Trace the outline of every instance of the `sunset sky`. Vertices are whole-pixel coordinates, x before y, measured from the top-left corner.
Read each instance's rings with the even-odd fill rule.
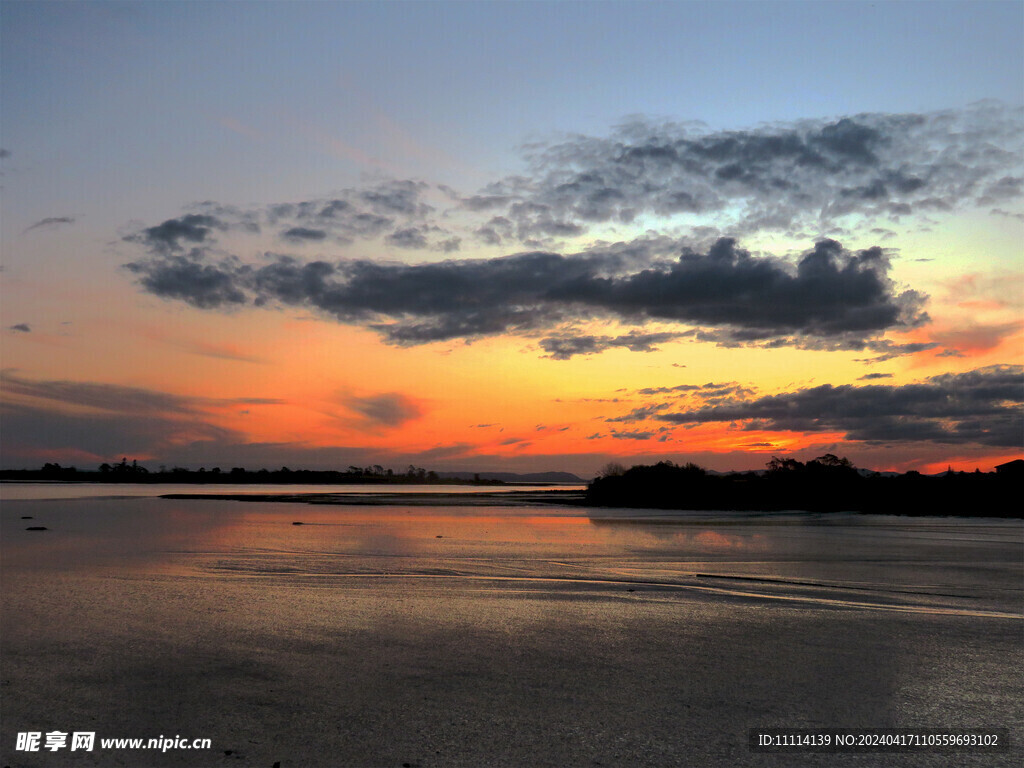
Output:
[[[692,461],[718,471],[762,468],[773,455],[805,459],[831,452],[878,470],[990,469],[1021,454],[1024,440],[1024,2],[482,3],[4,3],[0,8],[0,162],[2,166],[2,468],[34,468],[53,461],[87,470],[124,456],[149,466],[345,469],[348,465],[480,471],[571,471],[588,478],[608,462]]]

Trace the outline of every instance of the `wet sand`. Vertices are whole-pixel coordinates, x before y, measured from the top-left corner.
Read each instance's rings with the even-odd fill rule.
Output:
[[[2,765],[199,766],[450,766],[1017,765],[1024,753],[1024,654],[1019,524],[914,520],[904,528],[827,516],[796,516],[756,521],[734,515],[678,522],[592,522],[580,511],[484,509],[348,508],[169,500],[100,501],[7,503],[3,512]],[[748,750],[748,728],[1008,727],[1015,747],[998,754],[763,754]],[[17,731],[95,731],[98,737],[186,736],[213,740],[209,752],[15,752]],[[27,522],[44,522],[51,530],[26,533]]]

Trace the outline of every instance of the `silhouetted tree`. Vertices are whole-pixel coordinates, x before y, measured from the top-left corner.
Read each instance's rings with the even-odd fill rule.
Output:
[[[769,472],[775,473],[790,472],[796,472],[801,470],[805,467],[803,463],[791,458],[782,458],[773,456],[771,460],[766,465]]]
[[[610,477],[621,476],[626,472],[626,468],[621,463],[615,462],[607,462],[598,473],[598,477]]]

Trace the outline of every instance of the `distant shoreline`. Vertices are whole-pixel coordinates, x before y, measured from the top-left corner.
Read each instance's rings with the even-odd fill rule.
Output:
[[[1024,519],[1024,513],[1014,510],[1000,510],[989,508],[971,514],[934,510],[930,511],[892,508],[860,509],[838,506],[828,509],[813,509],[795,506],[741,508],[709,505],[698,507],[670,507],[623,503],[611,505],[588,503],[588,491],[554,490],[514,491],[516,490],[465,494],[450,494],[439,492],[354,495],[343,493],[213,493],[207,494],[199,493],[163,494],[158,498],[178,500],[210,500],[264,503],[283,503],[337,506],[385,506],[398,505],[422,507],[454,506],[459,507],[500,506],[521,506],[529,504],[545,504],[557,506],[577,506],[596,510],[618,508],[666,513],[707,512],[727,512],[769,514],[809,514],[824,513],[920,517],[924,516],[964,518],[968,519],[981,517],[1019,519]],[[632,522],[611,518],[594,518],[594,522],[605,523]],[[660,520],[669,524],[675,520]]]

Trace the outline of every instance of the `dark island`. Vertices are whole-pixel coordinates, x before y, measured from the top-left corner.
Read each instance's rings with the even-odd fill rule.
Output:
[[[1020,500],[1021,481],[1024,476],[1024,460],[1016,460],[1000,466],[992,473],[950,471],[933,477],[911,471],[904,474],[885,474],[859,470],[847,459],[828,454],[805,463],[789,458],[772,458],[765,471],[715,475],[694,464],[679,465],[666,461],[651,465],[639,465],[627,470],[613,466],[589,484],[584,501],[589,506],[692,510],[795,510],[825,512],[847,511],[873,514],[924,515],[982,517],[1024,517]]]

